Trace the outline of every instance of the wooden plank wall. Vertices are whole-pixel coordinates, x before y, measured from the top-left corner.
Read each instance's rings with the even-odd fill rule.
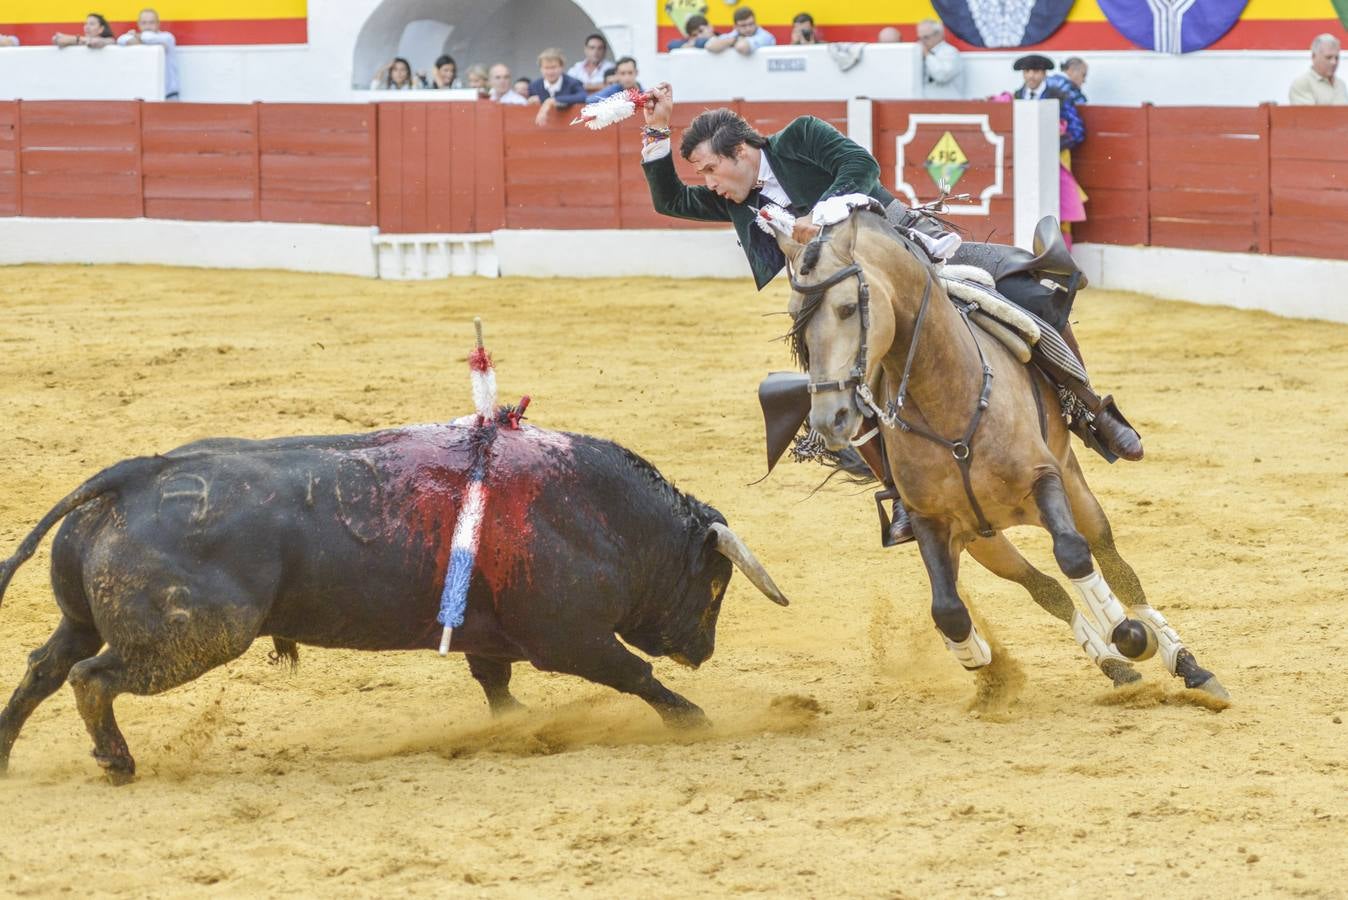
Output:
[[[133,218],[143,215],[140,143],[141,103],[133,101],[78,102],[74,101],[20,102],[22,204],[21,211],[24,216]]]
[[[265,221],[319,223],[341,225],[376,225],[378,220],[377,171],[377,128],[375,104],[265,104],[260,105],[259,124],[260,169],[260,218]]]
[[[142,113],[142,163],[145,216],[155,218],[227,221],[248,221],[260,218],[258,138],[259,105],[210,104],[165,104],[145,104]]]
[[[1128,245],[1150,243],[1148,125],[1148,107],[1111,107],[1089,104],[1079,106],[1089,138],[1071,154],[1073,174],[1087,194],[1087,221],[1073,224],[1072,233],[1075,240]]]
[[[873,152],[880,165],[882,184],[907,204],[907,199],[897,192],[897,139],[907,131],[911,114],[932,114],[987,115],[992,132],[1004,137],[1002,194],[991,199],[989,214],[976,216],[951,215],[950,220],[964,232],[966,239],[980,241],[1011,242],[1014,231],[1013,208],[1014,160],[1012,132],[1012,107],[1010,103],[890,101],[876,101],[873,108]],[[923,166],[935,140],[948,130],[969,158],[970,170],[954,187],[954,192],[972,191],[975,171],[986,173],[995,162],[995,151],[977,124],[932,125],[905,147],[904,180],[913,185],[920,201],[925,202],[936,199],[937,189]]]
[[[20,214],[21,200],[19,170],[20,109],[17,101],[0,102],[0,216],[15,216]]]
[[[1274,107],[1271,111],[1270,177],[1272,252],[1276,254],[1348,259],[1348,118],[1341,107]]]

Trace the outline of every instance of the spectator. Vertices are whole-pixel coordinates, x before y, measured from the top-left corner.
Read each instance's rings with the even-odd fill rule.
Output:
[[[1087,64],[1080,57],[1069,57],[1062,65],[1062,72],[1056,72],[1048,76],[1046,80],[1046,85],[1069,95],[1075,104],[1079,105],[1087,103],[1087,98],[1083,89],[1088,70]]]
[[[876,39],[876,43],[898,43],[902,42],[902,38],[900,30],[896,27],[892,26],[887,26],[880,31]]]
[[[435,67],[428,79],[424,73],[419,73],[419,78],[423,86],[429,89],[452,89],[460,87],[457,78],[457,64],[453,57],[446,54],[438,57],[435,62]]]
[[[924,96],[929,99],[963,99],[962,73],[962,59],[959,51],[945,41],[944,27],[938,20],[926,19],[917,24],[917,37],[923,48],[923,60],[925,87]]]
[[[59,32],[53,35],[52,43],[61,48],[78,45],[83,45],[93,48],[99,48],[115,44],[114,34],[106,19],[101,14],[91,13],[86,18],[82,35],[72,35]]]
[[[796,15],[792,21],[791,45],[799,45],[825,43],[817,30],[812,15],[803,12]]]
[[[123,34],[116,42],[122,46],[133,45],[162,46],[165,54],[165,100],[178,100],[180,85],[176,49],[176,40],[172,33],[162,30],[159,16],[156,10],[149,7],[140,11],[136,27]]]
[[[525,77],[520,77],[513,82],[513,90],[528,102],[530,83],[529,79]]]
[[[1292,105],[1348,105],[1348,91],[1343,80],[1335,77],[1340,55],[1340,41],[1331,34],[1325,33],[1316,37],[1311,46],[1311,67],[1292,82],[1289,92],[1289,100]]]
[[[593,103],[613,95],[632,88],[641,89],[638,79],[637,63],[634,58],[629,56],[624,56],[616,61],[614,68],[615,76],[614,83],[588,98],[587,103]]]
[[[718,54],[731,46],[742,55],[749,55],[760,47],[776,45],[776,40],[772,33],[758,26],[754,12],[748,7],[738,7],[733,14],[734,30],[724,35],[714,38],[706,43],[705,49]]]
[[[565,60],[561,50],[556,48],[547,48],[539,56],[540,77],[529,84],[529,103],[540,106],[536,120],[539,126],[546,124],[551,109],[565,109],[574,104],[585,103],[587,96],[584,85],[577,79],[565,73]]]
[[[696,14],[688,17],[685,23],[686,38],[670,41],[666,48],[670,51],[681,48],[704,48],[709,41],[715,38],[715,32],[705,16]]]
[[[1079,146],[1086,137],[1085,127],[1071,94],[1046,83],[1047,72],[1055,67],[1051,59],[1039,54],[1032,54],[1016,59],[1013,69],[1022,73],[1024,84],[1012,94],[1018,100],[1056,99],[1059,103],[1060,158],[1059,221],[1069,248],[1071,244],[1071,223],[1086,220],[1084,201],[1088,199],[1071,172],[1071,150]]]
[[[593,92],[601,90],[605,87],[604,72],[609,67],[606,63],[609,48],[605,37],[599,33],[592,33],[586,37],[584,58],[579,61],[568,70],[567,74],[582,84],[587,92]]]
[[[488,98],[494,102],[510,105],[527,105],[527,101],[523,95],[512,88],[511,73],[509,67],[502,63],[496,63],[489,69],[489,79],[490,89]],[[525,83],[525,91],[527,92],[528,79],[519,79]]]
[[[490,91],[490,84],[487,70],[483,65],[476,64],[469,67],[466,73],[467,87],[477,92],[480,98],[488,98]]]
[[[17,36],[13,36],[0,34],[0,48],[7,47],[15,47],[20,46],[20,40]]]
[[[417,79],[413,77],[410,65],[406,59],[399,57],[381,67],[378,71],[370,86],[370,90],[414,90],[420,88]]]

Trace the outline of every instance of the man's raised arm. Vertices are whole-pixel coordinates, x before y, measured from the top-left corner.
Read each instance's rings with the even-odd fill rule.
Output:
[[[643,170],[647,179],[654,207],[657,212],[674,217],[707,221],[730,221],[730,214],[725,200],[704,186],[689,186],[683,183],[676,172],[672,156],[672,141],[670,124],[673,110],[672,90],[669,84],[663,82],[651,91],[652,97],[644,109],[646,124],[642,147]]]

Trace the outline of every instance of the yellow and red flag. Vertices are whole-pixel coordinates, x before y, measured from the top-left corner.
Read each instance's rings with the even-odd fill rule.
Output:
[[[173,34],[178,45],[302,44],[307,42],[307,0],[171,0],[162,4],[143,0],[118,0],[92,3],[88,0],[8,0],[0,4],[0,34],[17,35],[25,46],[48,44],[55,32],[80,34],[91,7],[106,17],[115,34],[120,35],[134,26],[140,11],[148,7],[156,9],[161,18],[161,29]]]
[[[758,24],[770,30],[782,44],[790,41],[791,20],[804,9],[812,13],[821,36],[830,41],[874,41],[882,28],[897,25],[905,42],[915,41],[916,23],[926,18],[939,19],[930,0],[862,0],[813,4],[792,0],[656,0],[660,50],[664,50],[669,41],[682,36],[679,28],[690,14],[704,14],[719,34],[732,30],[732,15],[741,5],[753,9]],[[1209,48],[1223,50],[1307,50],[1315,36],[1326,31],[1343,37],[1344,31],[1336,4],[1348,10],[1348,0],[1249,0],[1237,23]],[[1045,50],[1136,50],[1133,44],[1110,23],[1097,0],[1077,0],[1061,27],[1034,48]],[[962,49],[972,49],[956,38],[951,42]]]

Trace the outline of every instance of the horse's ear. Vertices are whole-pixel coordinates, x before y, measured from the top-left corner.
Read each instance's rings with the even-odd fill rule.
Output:
[[[796,242],[791,235],[783,233],[775,230],[773,234],[780,249],[788,261],[794,262],[797,257],[805,245]]]

